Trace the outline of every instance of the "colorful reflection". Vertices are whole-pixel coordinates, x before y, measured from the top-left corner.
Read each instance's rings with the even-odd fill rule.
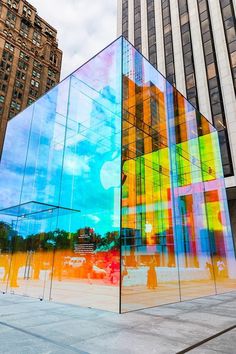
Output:
[[[121,38],[100,53],[14,119],[9,122],[1,163],[0,194],[1,223],[3,232],[0,236],[0,286],[1,290],[41,298],[116,311],[119,309],[120,257],[119,249],[120,227],[121,123]]]
[[[123,85],[122,158],[123,162],[122,195],[122,277],[121,308],[122,312],[223,292],[235,289],[236,283],[236,273],[234,247],[232,240],[217,133],[208,121],[173,87],[128,43],[124,39],[123,74]]]
[[[235,257],[228,212],[217,132],[205,118],[191,106],[181,94],[174,88],[122,37],[113,43],[19,115],[9,122],[0,167],[0,291],[4,291],[85,306],[123,312],[233,290],[236,285]]]

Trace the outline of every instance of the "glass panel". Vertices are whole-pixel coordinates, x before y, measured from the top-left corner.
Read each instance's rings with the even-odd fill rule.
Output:
[[[213,127],[201,116],[195,110],[184,98],[181,94],[176,91],[173,98],[174,110],[174,115],[171,120],[169,139],[172,165],[172,180],[174,205],[175,230],[176,234],[180,285],[181,299],[184,300],[215,293],[215,289],[213,269],[207,222],[204,191],[203,176],[208,179],[213,179],[214,168],[208,160],[203,164],[199,143],[199,134],[202,134],[203,128],[205,133],[213,131]]]
[[[217,131],[200,138],[200,143],[205,161],[207,159],[213,168],[212,174],[214,174],[216,178],[206,179],[205,177],[205,199],[210,240],[214,272],[215,276],[217,293],[228,292],[226,291],[235,290],[236,284],[236,273],[235,254],[228,209],[228,203],[224,183],[222,165],[220,153],[219,141]],[[207,154],[206,151],[206,145],[207,147]]]
[[[134,49],[131,45],[124,41],[123,73],[123,100],[122,151],[123,168],[122,175],[122,246],[121,250],[122,264],[122,285],[121,294],[122,312],[182,300],[213,294],[235,288],[236,273],[234,249],[230,227],[217,132],[205,118],[138,53]]]
[[[120,212],[121,128],[121,38],[107,48],[31,106],[15,119],[16,124],[12,131],[10,122],[4,148],[0,180],[2,191],[0,208],[3,215],[0,227],[0,238],[1,246],[0,265],[2,288],[5,292],[7,280],[9,290],[14,293],[118,311],[119,305],[120,262],[119,247]],[[17,150],[11,147],[15,140]]]
[[[124,40],[123,75],[123,94],[122,157],[123,161],[122,186],[122,269],[121,312],[154,306],[165,303],[179,301],[179,284],[176,252],[175,247],[172,207],[170,163],[168,144],[166,93],[166,80],[133,48]],[[170,85],[171,90],[170,95],[174,91]]]
[[[44,213],[44,204],[51,204],[46,208],[50,209],[50,205],[59,205],[60,183],[63,158],[64,141],[67,109],[67,102],[69,83],[69,79],[66,80],[36,102],[33,106],[33,117],[30,132],[27,154],[25,162],[21,193],[19,202],[18,213],[24,215],[19,217],[16,226],[17,236],[15,240],[11,273],[14,279],[9,285],[12,292],[42,298],[44,297],[49,298],[50,289],[53,257],[53,251],[51,245],[47,246],[47,241],[48,233],[54,232],[57,228],[57,216],[53,214],[48,215]],[[24,204],[29,205],[28,209],[23,213],[23,206]],[[44,218],[39,218],[40,212],[44,214]],[[31,201],[35,201],[40,204],[30,203]],[[47,285],[47,292],[44,291]],[[36,209],[35,205],[40,205]]]
[[[31,106],[17,117],[20,119],[13,119],[9,121],[6,134],[7,138],[5,139],[4,148],[2,153],[0,169],[0,209],[7,207],[13,204],[17,205],[20,199],[26,159],[28,146],[28,143],[34,107]],[[15,228],[17,220],[14,216],[0,215],[0,262],[0,290],[4,292],[7,290],[10,276],[10,269],[12,261],[13,242],[15,234]],[[17,139],[16,136],[16,131],[17,133]]]
[[[119,252],[120,207],[121,134],[121,40],[119,40],[98,55],[70,77],[70,91],[68,103],[64,157],[60,195],[60,204],[73,209],[79,209],[80,213],[65,219],[61,217],[58,223],[58,229],[67,231],[66,239],[67,245],[62,244],[57,247],[55,255],[52,288],[51,296],[53,300],[98,307],[118,312],[119,300],[120,259]]]

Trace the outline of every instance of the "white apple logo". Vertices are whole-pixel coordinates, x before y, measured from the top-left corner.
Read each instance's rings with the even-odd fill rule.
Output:
[[[145,233],[149,233],[152,232],[152,224],[148,223],[146,223],[145,226]]]
[[[119,187],[121,182],[121,158],[120,156],[112,160],[108,161],[106,161],[102,166],[100,172],[100,180],[102,185],[106,190],[110,188],[112,188]]]

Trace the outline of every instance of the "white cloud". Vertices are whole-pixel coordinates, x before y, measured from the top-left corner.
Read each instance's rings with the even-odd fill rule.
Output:
[[[37,8],[38,14],[58,30],[59,48],[63,50],[63,57],[62,74],[61,79],[68,75],[77,68],[116,38],[116,0],[49,0],[30,0],[30,3]]]
[[[65,172],[69,175],[83,176],[86,173],[90,172],[90,167],[89,163],[91,158],[89,156],[83,155],[78,156],[77,154],[71,153],[67,155],[65,160],[64,163],[64,172]]]

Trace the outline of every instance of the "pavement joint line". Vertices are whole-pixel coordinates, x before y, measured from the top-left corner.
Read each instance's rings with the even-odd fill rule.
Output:
[[[199,347],[204,344],[226,333],[236,328],[236,325],[231,326],[211,336],[204,339],[203,340],[196,343],[176,353],[177,354],[183,354],[188,352],[194,349]]]
[[[78,354],[89,354],[89,353],[75,348],[75,347],[58,342],[43,336],[37,334],[20,328],[16,326],[0,321],[0,325],[10,328],[25,334],[35,337],[39,339],[53,344],[61,348],[63,348],[71,351]]]
[[[21,332],[35,337],[52,343],[58,346],[65,347],[63,348],[69,349],[79,354],[89,354],[89,353],[84,351],[78,350],[72,346],[61,343],[48,338],[29,331],[25,330],[13,325],[8,324],[4,322],[0,321],[0,325],[3,325]],[[128,326],[127,325],[120,328],[120,332],[122,332],[126,330],[132,330],[137,328],[137,326],[136,325],[132,325]],[[117,329],[114,329],[105,333],[100,334],[99,337],[104,337],[111,334],[116,333],[117,333]],[[98,337],[98,335],[93,335],[91,336],[90,336],[85,339],[82,339],[78,342],[82,343],[86,342],[92,339],[94,339]]]
[[[230,294],[232,298],[233,299],[227,302],[232,302],[235,300],[235,296],[231,295],[236,292],[234,291],[230,291],[229,293],[225,293],[212,295],[202,296],[196,298],[188,299],[180,301],[175,301],[173,302],[160,304],[152,306],[135,309],[130,310],[122,312],[122,314],[125,314],[133,312],[140,312],[151,309],[160,308],[164,307],[173,308],[174,305],[177,305],[179,309],[179,307],[178,305],[182,306],[183,303],[183,307],[185,303],[193,303],[200,304],[196,302],[196,300],[207,299],[211,300],[211,297],[214,301],[214,299],[220,296],[225,296],[226,298],[226,295]],[[202,307],[213,307],[222,305],[224,303],[225,299],[220,299],[218,304],[214,304],[210,305],[202,303]]]

